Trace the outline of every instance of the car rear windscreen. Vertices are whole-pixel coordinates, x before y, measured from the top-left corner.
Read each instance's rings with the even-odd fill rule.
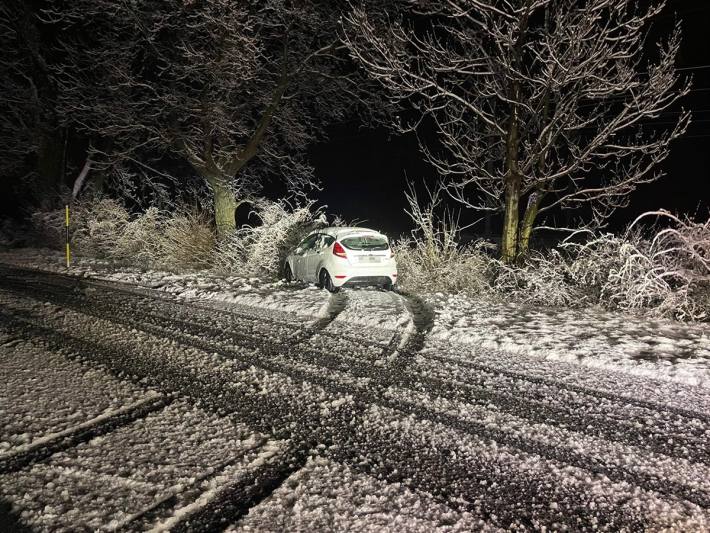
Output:
[[[387,239],[383,236],[377,235],[361,235],[359,236],[347,237],[340,241],[342,245],[351,250],[376,251],[388,250],[389,246]]]

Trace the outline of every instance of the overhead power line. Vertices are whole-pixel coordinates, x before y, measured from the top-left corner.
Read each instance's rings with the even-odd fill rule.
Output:
[[[676,71],[697,70],[710,68],[710,65],[697,65],[699,66],[683,67],[675,68]]]

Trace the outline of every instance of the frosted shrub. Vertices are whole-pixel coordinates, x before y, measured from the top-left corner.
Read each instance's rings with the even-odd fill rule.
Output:
[[[430,202],[425,208],[421,207],[415,193],[411,191],[406,195],[410,208],[408,213],[416,226],[411,237],[395,243],[393,247],[395,252],[399,275],[399,285],[406,290],[429,291],[464,292],[475,294],[487,293],[489,289],[490,259],[485,249],[493,245],[482,241],[466,246],[459,246],[460,229],[457,222],[448,212],[444,212],[443,218],[438,219],[435,212],[440,203],[439,190],[430,194]]]
[[[442,243],[426,243],[416,238],[411,238],[396,242],[393,246],[397,262],[400,286],[406,290],[436,292],[463,292],[473,294],[483,294],[489,291],[488,279],[490,268],[488,256],[484,250],[488,243],[481,243],[456,249],[446,249]]]
[[[151,207],[144,212],[130,218],[123,226],[122,231],[116,235],[114,243],[109,249],[108,257],[112,260],[134,262],[154,266],[160,266],[162,257],[164,256],[166,243],[163,228],[165,217],[157,208]]]
[[[214,251],[214,233],[209,222],[197,212],[177,207],[171,214],[152,207],[144,212],[132,215],[121,202],[105,197],[94,197],[73,203],[71,210],[70,235],[74,252],[78,255],[107,259],[121,263],[175,270],[186,268],[204,268],[210,265]],[[63,209],[45,212],[38,212],[32,215],[32,223],[36,234],[43,238],[43,243],[55,247],[63,246],[65,215]]]
[[[214,266],[219,271],[238,275],[273,278],[280,275],[286,256],[300,241],[310,231],[326,224],[325,216],[313,209],[313,201],[301,206],[293,206],[287,201],[272,202],[267,200],[261,200],[255,204],[254,212],[262,224],[255,226],[243,226],[231,235],[224,238],[217,244]]]
[[[623,238],[608,234],[596,237],[583,245],[566,245],[574,248],[575,258],[570,268],[577,283],[586,287],[599,303],[607,307],[630,310],[645,309],[657,315],[693,320],[708,320],[710,315],[710,221],[702,223],[688,219],[682,220],[664,211],[645,213],[633,223]],[[671,227],[656,231],[650,239],[644,239],[638,225],[639,221],[650,216],[663,217],[671,222]]]
[[[100,202],[97,209],[92,209],[91,214],[96,216],[87,217],[87,237],[77,240],[82,249],[93,248],[98,256],[125,263],[130,263],[169,270],[198,269],[210,266],[214,252],[215,236],[211,226],[205,216],[185,208],[177,207],[170,212],[161,211],[154,206],[132,217],[126,211],[102,209]]]
[[[165,238],[162,261],[168,265],[174,265],[178,268],[201,269],[211,267],[215,250],[215,234],[210,221],[203,213],[194,210],[180,210],[165,221],[163,230]]]
[[[656,303],[658,294],[665,289],[654,276],[648,276],[654,267],[645,250],[647,245],[637,233],[628,233],[624,238],[610,234],[596,236],[583,245],[565,245],[573,249],[574,258],[570,266],[570,272],[577,284],[585,289],[589,297],[609,307],[630,308],[648,307]]]
[[[87,255],[104,258],[110,257],[117,238],[121,235],[129,221],[129,214],[123,205],[113,199],[105,198],[93,198],[74,203],[71,207],[71,213],[70,236],[75,252]],[[63,208],[49,211],[37,211],[31,215],[31,223],[35,240],[45,246],[56,248],[63,248],[65,237],[65,210]]]
[[[495,260],[495,274],[492,284],[492,290],[498,297],[533,305],[562,306],[574,307],[582,304],[585,300],[583,293],[574,284],[566,257],[556,250],[545,253],[531,252],[522,265],[506,265],[501,261]]]

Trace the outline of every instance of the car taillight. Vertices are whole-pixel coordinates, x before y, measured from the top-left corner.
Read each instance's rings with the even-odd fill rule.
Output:
[[[345,250],[342,245],[338,242],[336,241],[334,244],[333,249],[333,253],[334,255],[342,258],[346,258],[346,254]]]

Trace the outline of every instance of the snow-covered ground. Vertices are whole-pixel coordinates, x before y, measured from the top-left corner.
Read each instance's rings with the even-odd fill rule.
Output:
[[[480,520],[476,520],[468,513],[455,511],[426,493],[415,492],[398,483],[390,484],[356,471],[346,466],[321,457],[310,458],[306,466],[287,479],[269,498],[254,508],[239,522],[229,527],[225,532],[232,533],[242,532],[331,531],[375,532],[379,531],[444,532],[496,531],[497,529]]]
[[[418,329],[426,328],[426,343],[435,350],[441,342],[465,351],[474,347],[498,352],[524,355],[533,360],[549,360],[593,366],[643,375],[659,379],[710,387],[710,323],[691,324],[606,311],[596,308],[577,310],[554,308],[534,308],[513,303],[502,304],[464,296],[435,294],[423,297],[435,315],[429,324],[415,324],[410,299],[376,290],[349,290],[335,297],[311,285],[297,283],[269,282],[197,272],[177,274],[117,266],[105,261],[81,258],[66,270],[62,253],[53,250],[20,249],[0,252],[0,263],[126,284],[130,287],[154,289],[188,301],[225,308],[235,305],[248,309],[280,312],[285,319],[291,317],[296,321],[333,322],[329,329],[346,336],[365,337],[375,342],[386,343],[390,337],[389,330],[397,330],[403,347]]]
[[[105,260],[85,258],[74,259],[70,267],[66,268],[64,254],[48,249],[16,249],[9,251],[0,251],[0,263],[87,278],[121,283],[142,288],[153,289],[190,301],[198,301],[219,306],[234,304],[272,310],[305,317],[322,317],[326,312],[328,301],[328,293],[315,287],[297,283],[288,284],[283,281],[264,282],[256,278],[243,278],[232,276],[223,276],[202,271],[190,272],[181,274],[123,266]]]
[[[364,290],[335,295],[291,285],[264,291],[319,294],[326,307],[301,315],[275,308],[224,300],[183,297],[180,278],[171,282],[176,294],[112,281],[63,276],[0,266],[0,345],[9,355],[0,366],[0,377],[11,384],[1,406],[9,421],[2,440],[12,449],[0,455],[0,525],[4,508],[10,504],[18,521],[44,531],[86,529],[165,530],[220,529],[297,530],[345,529],[404,531],[504,529],[710,531],[710,388],[678,374],[651,360],[649,372],[639,372],[633,357],[609,359],[602,365],[545,356],[531,341],[527,351],[477,344],[476,335],[492,335],[475,312],[476,300],[434,297],[427,308],[415,296]],[[704,325],[676,325],[686,332],[703,331]],[[519,310],[520,316],[539,325],[531,310]],[[106,389],[108,397],[94,406],[90,400]],[[58,388],[56,413],[47,399]],[[511,330],[521,340],[512,309]],[[697,358],[695,352],[686,352],[684,361]],[[255,282],[248,294],[259,297]],[[28,436],[17,438],[26,425]]]
[[[538,360],[562,361],[616,370],[669,380],[710,387],[710,324],[704,323],[691,324],[674,321],[606,311],[598,308],[575,310],[555,308],[535,308],[518,304],[500,304],[459,296],[433,295],[430,300],[436,311],[436,318],[430,335],[431,341],[441,341],[500,352],[520,354]]]
[[[28,448],[44,440],[48,435],[53,436],[87,421],[114,412],[123,406],[137,402],[146,397],[146,392],[129,383],[117,380],[96,368],[66,359],[61,354],[49,352],[39,344],[20,339],[3,328],[0,331],[0,375],[2,379],[0,390],[0,459]]]
[[[235,423],[184,403],[177,402],[138,421],[63,452],[55,453],[48,461],[35,464],[28,468],[0,476],[0,495],[12,504],[25,524],[45,531],[72,530],[83,528],[98,530],[132,529],[159,504],[166,504],[153,518],[155,530],[168,530],[171,524],[204,506],[219,489],[247,473],[265,459],[279,452],[279,444],[248,430],[244,425]]]

